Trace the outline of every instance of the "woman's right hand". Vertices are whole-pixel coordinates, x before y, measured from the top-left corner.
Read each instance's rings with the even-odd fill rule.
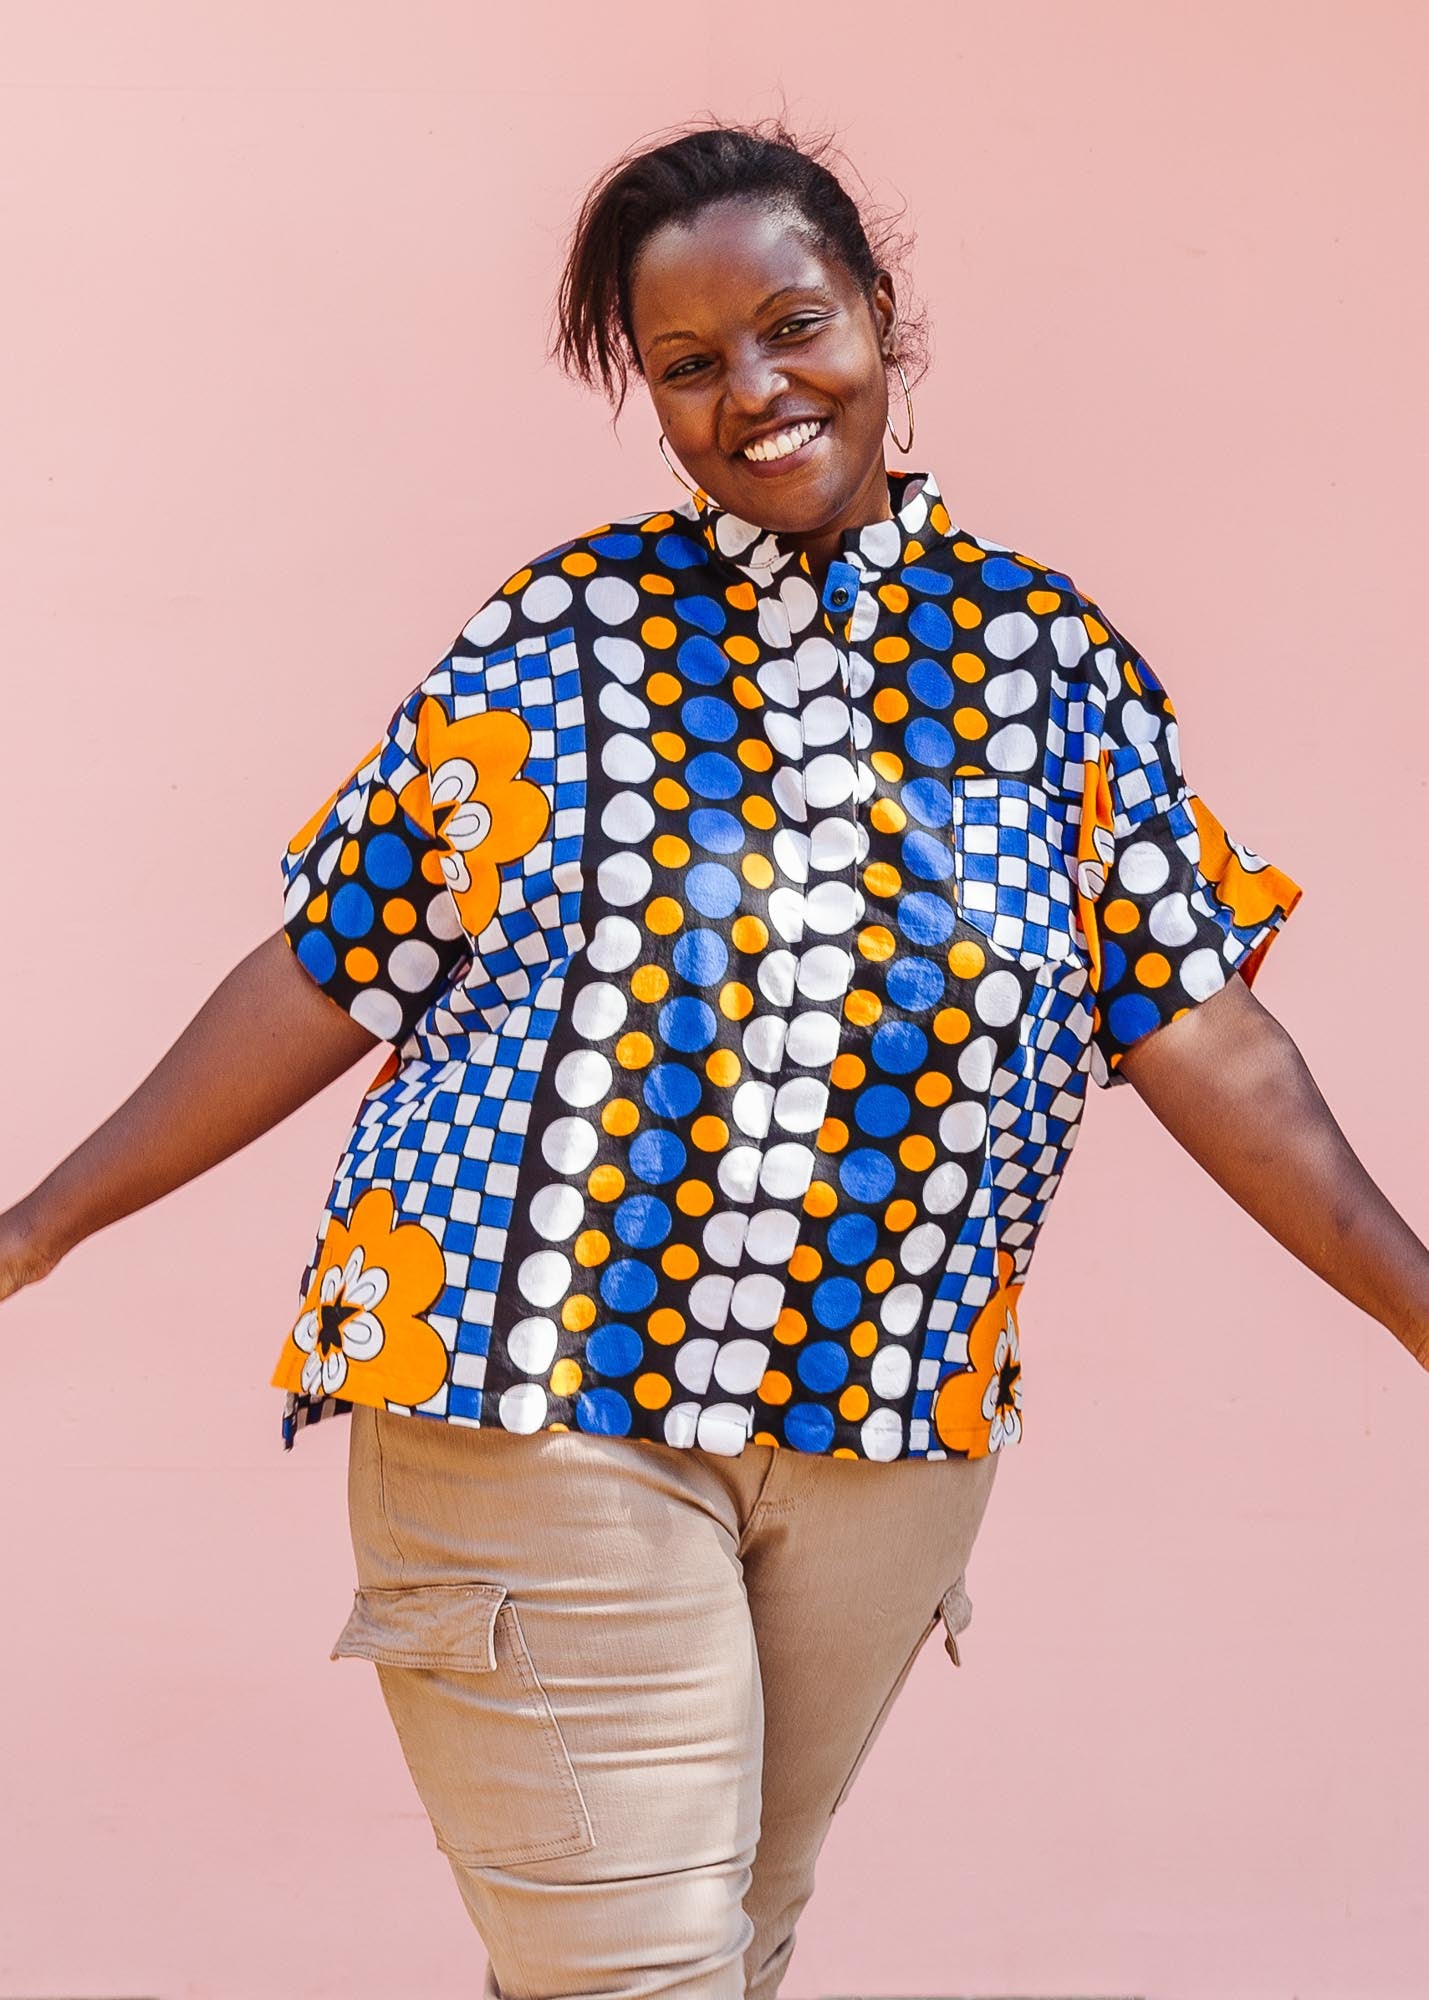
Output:
[[[21,1203],[0,1214],[0,1300],[45,1277],[60,1260],[64,1253],[62,1245],[49,1241],[25,1203]]]

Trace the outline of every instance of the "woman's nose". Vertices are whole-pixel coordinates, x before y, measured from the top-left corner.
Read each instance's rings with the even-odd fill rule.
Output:
[[[787,377],[776,360],[770,357],[757,354],[732,360],[726,375],[726,392],[731,405],[743,416],[759,413],[772,406],[780,395],[786,392],[788,385]]]

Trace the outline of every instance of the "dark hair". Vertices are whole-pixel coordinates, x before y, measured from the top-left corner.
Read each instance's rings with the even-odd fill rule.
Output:
[[[646,239],[665,222],[689,219],[711,203],[732,200],[787,208],[799,216],[820,248],[839,259],[862,288],[871,289],[879,270],[900,267],[912,240],[895,227],[902,214],[886,215],[869,206],[862,212],[828,162],[842,157],[829,134],[801,138],[776,118],[749,124],[717,123],[672,128],[653,146],[627,152],[601,175],[586,194],[571,234],[556,302],[551,353],[567,374],[591,387],[601,386],[621,414],[632,368],[643,375],[630,318],[629,289],[633,266]],[[912,379],[926,367],[928,339],[925,312],[905,306],[900,270],[898,353]]]

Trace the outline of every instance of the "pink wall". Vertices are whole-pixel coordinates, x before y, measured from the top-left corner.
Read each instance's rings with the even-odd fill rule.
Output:
[[[1259,981],[1388,1196],[1425,1232],[1425,976],[1423,207],[1426,14],[1410,0],[1150,8],[1125,0],[873,13],[863,4],[622,12],[578,31],[574,8],[364,5],[58,1],[7,20],[5,275],[6,930],[16,946],[0,999],[10,1057],[0,1203],[17,1197],[130,1090],[230,966],[278,922],[278,849],[490,589],[525,557],[603,519],[677,497],[641,396],[614,440],[603,411],[544,365],[544,322],[562,236],[585,181],[622,147],[680,117],[768,112],[782,83],[797,120],[833,123],[876,188],[906,194],[937,338],[914,462],[935,467],[958,521],[1070,570],[1134,638],[1174,692],[1191,777],[1232,829],[1307,886]],[[1429,1965],[1428,1381],[1386,1331],[1310,1276],[1195,1169],[1130,1091],[1097,1098],[1029,1285],[1027,1440],[1004,1468],[969,1580],[976,1610],[960,1675],[930,1646],[828,1845],[786,1993],[1142,1993],[1170,2000],[1407,1996]],[[477,1990],[480,1954],[410,1789],[371,1674],[326,1659],[351,1589],[339,1424],[282,1457],[270,1373],[334,1154],[361,1083],[355,1071],[260,1145],[81,1250],[6,1309],[0,1993],[450,2000]]]

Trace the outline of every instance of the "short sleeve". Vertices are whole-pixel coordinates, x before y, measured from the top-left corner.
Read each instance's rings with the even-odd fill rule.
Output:
[[[434,1001],[447,990],[470,949],[448,878],[451,849],[435,830],[428,776],[418,743],[425,697],[420,686],[397,708],[380,740],[294,834],[281,858],[285,890],[283,929],[300,964],[330,998],[377,1038],[400,1045]]]
[[[1206,802],[1188,786],[1183,768],[1178,720],[1172,699],[1147,662],[1090,600],[1082,599],[1082,619],[1088,634],[1083,782],[1076,869],[1078,908],[1090,965],[1093,1009],[1089,1074],[1104,1089],[1129,1082],[1119,1067],[1128,1048],[1221,989],[1233,971],[1253,985],[1267,950],[1304,893],[1298,881],[1230,833]]]

